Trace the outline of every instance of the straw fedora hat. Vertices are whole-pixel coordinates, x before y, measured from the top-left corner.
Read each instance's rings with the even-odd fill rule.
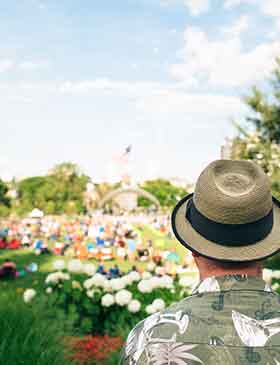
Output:
[[[268,257],[280,251],[280,202],[271,195],[269,180],[261,168],[253,162],[246,161],[218,160],[209,164],[199,177],[196,185],[195,192],[183,198],[175,207],[172,214],[172,228],[177,239],[187,248],[203,256],[221,261],[236,262],[242,262],[260,260]]]

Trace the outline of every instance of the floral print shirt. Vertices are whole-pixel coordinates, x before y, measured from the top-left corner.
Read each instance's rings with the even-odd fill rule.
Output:
[[[192,295],[162,312],[154,314],[138,324],[129,334],[120,363],[122,365],[192,365],[205,364],[226,365],[247,364],[280,365],[280,296],[272,292],[271,288],[260,278],[243,275],[227,275],[229,276],[207,278],[198,285]]]

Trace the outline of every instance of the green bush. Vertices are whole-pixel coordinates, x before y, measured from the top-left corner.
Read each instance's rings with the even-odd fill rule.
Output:
[[[140,301],[141,306],[140,310],[135,313],[130,312],[127,305],[119,305],[116,302],[108,307],[102,306],[102,297],[108,293],[115,297],[117,292],[111,289],[105,290],[104,288],[92,285],[90,289],[85,289],[85,283],[91,280],[86,275],[73,275],[65,272],[63,273],[54,273],[50,275],[69,275],[68,278],[61,279],[53,282],[50,281],[47,285],[52,292],[43,296],[46,301],[45,308],[49,308],[50,318],[56,318],[65,326],[64,330],[69,330],[74,335],[83,335],[85,334],[119,336],[125,338],[130,330],[139,322],[148,316],[146,310],[147,306],[152,304],[156,299],[161,298],[164,302],[166,307],[188,295],[188,290],[179,285],[178,279],[175,279],[171,288],[165,287],[155,287],[149,292],[140,292],[138,288],[138,283],[140,279],[135,282],[127,284],[125,290],[129,292],[134,300]],[[118,280],[125,280],[127,277]]]
[[[11,365],[70,365],[72,362],[65,358],[64,349],[62,342],[62,334],[58,326],[58,321],[45,321],[44,308],[38,304],[36,308],[30,305],[26,305],[23,301],[21,297],[0,296],[0,331],[1,335],[0,344],[0,364]]]

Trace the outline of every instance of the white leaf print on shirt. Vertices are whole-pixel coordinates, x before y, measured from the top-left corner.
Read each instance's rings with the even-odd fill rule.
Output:
[[[165,314],[157,313],[147,318],[143,323],[143,327],[139,334],[136,327],[136,329],[132,330],[128,337],[125,352],[126,350],[126,356],[131,357],[132,361],[137,362],[143,353],[146,349],[147,345],[155,343],[176,343],[176,337],[177,335],[175,331],[170,338],[158,338],[153,336],[153,330],[157,327],[161,325],[168,324],[175,325],[177,329],[180,334],[184,334],[189,326],[189,316],[181,311],[179,311],[173,314],[171,313]]]
[[[198,345],[186,345],[182,343],[171,344],[165,343],[163,344],[156,344],[149,346],[150,357],[150,361],[149,365],[186,365],[190,363],[186,360],[191,360],[202,364],[202,361],[198,357],[188,352]]]
[[[280,333],[280,318],[276,318],[267,320],[256,320],[238,312],[232,310],[232,317],[234,324],[236,330],[240,338],[245,345],[249,347],[264,347],[269,338],[279,333]]]
[[[194,293],[198,293],[215,292],[220,292],[220,286],[216,278],[214,277],[209,277],[202,281],[197,288]]]

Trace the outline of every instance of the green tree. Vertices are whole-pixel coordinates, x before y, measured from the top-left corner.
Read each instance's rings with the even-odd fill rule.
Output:
[[[165,179],[157,179],[153,180],[150,180],[143,183],[141,187],[145,190],[149,192],[156,197],[159,201],[162,207],[171,207],[175,205],[177,201],[187,194],[186,190],[178,187],[174,185],[169,181]],[[151,202],[144,198],[139,198],[139,205],[146,207],[151,205]]]
[[[0,205],[4,205],[5,207],[9,207],[10,205],[10,199],[7,197],[8,187],[0,178]]]
[[[267,93],[263,92],[256,87],[253,87],[252,94],[246,97],[245,101],[252,111],[254,113],[246,119],[249,124],[249,126],[253,126],[256,131],[260,137],[263,141],[267,141],[274,142],[278,144],[280,143],[280,58],[276,60],[277,66],[273,74],[273,78],[269,81],[270,89]]]
[[[46,176],[33,177],[25,179],[19,182],[18,186],[19,204],[18,212],[21,214],[25,214],[32,210],[35,207],[43,210],[46,214],[77,213],[81,213],[85,211],[84,194],[89,178],[81,172],[77,165],[70,163],[65,163],[58,165]]]
[[[10,199],[7,197],[8,187],[0,178],[0,216],[4,217],[5,216],[9,215],[10,209]]]
[[[236,124],[239,134],[233,141],[232,158],[237,159],[244,159],[253,160],[263,168],[270,178],[272,187],[273,194],[280,198],[280,109],[280,59],[277,59],[277,66],[272,77],[269,81],[269,87],[265,93],[254,86],[251,95],[244,98],[245,103],[248,105],[251,111],[250,115],[246,118],[246,122],[241,124]]]

